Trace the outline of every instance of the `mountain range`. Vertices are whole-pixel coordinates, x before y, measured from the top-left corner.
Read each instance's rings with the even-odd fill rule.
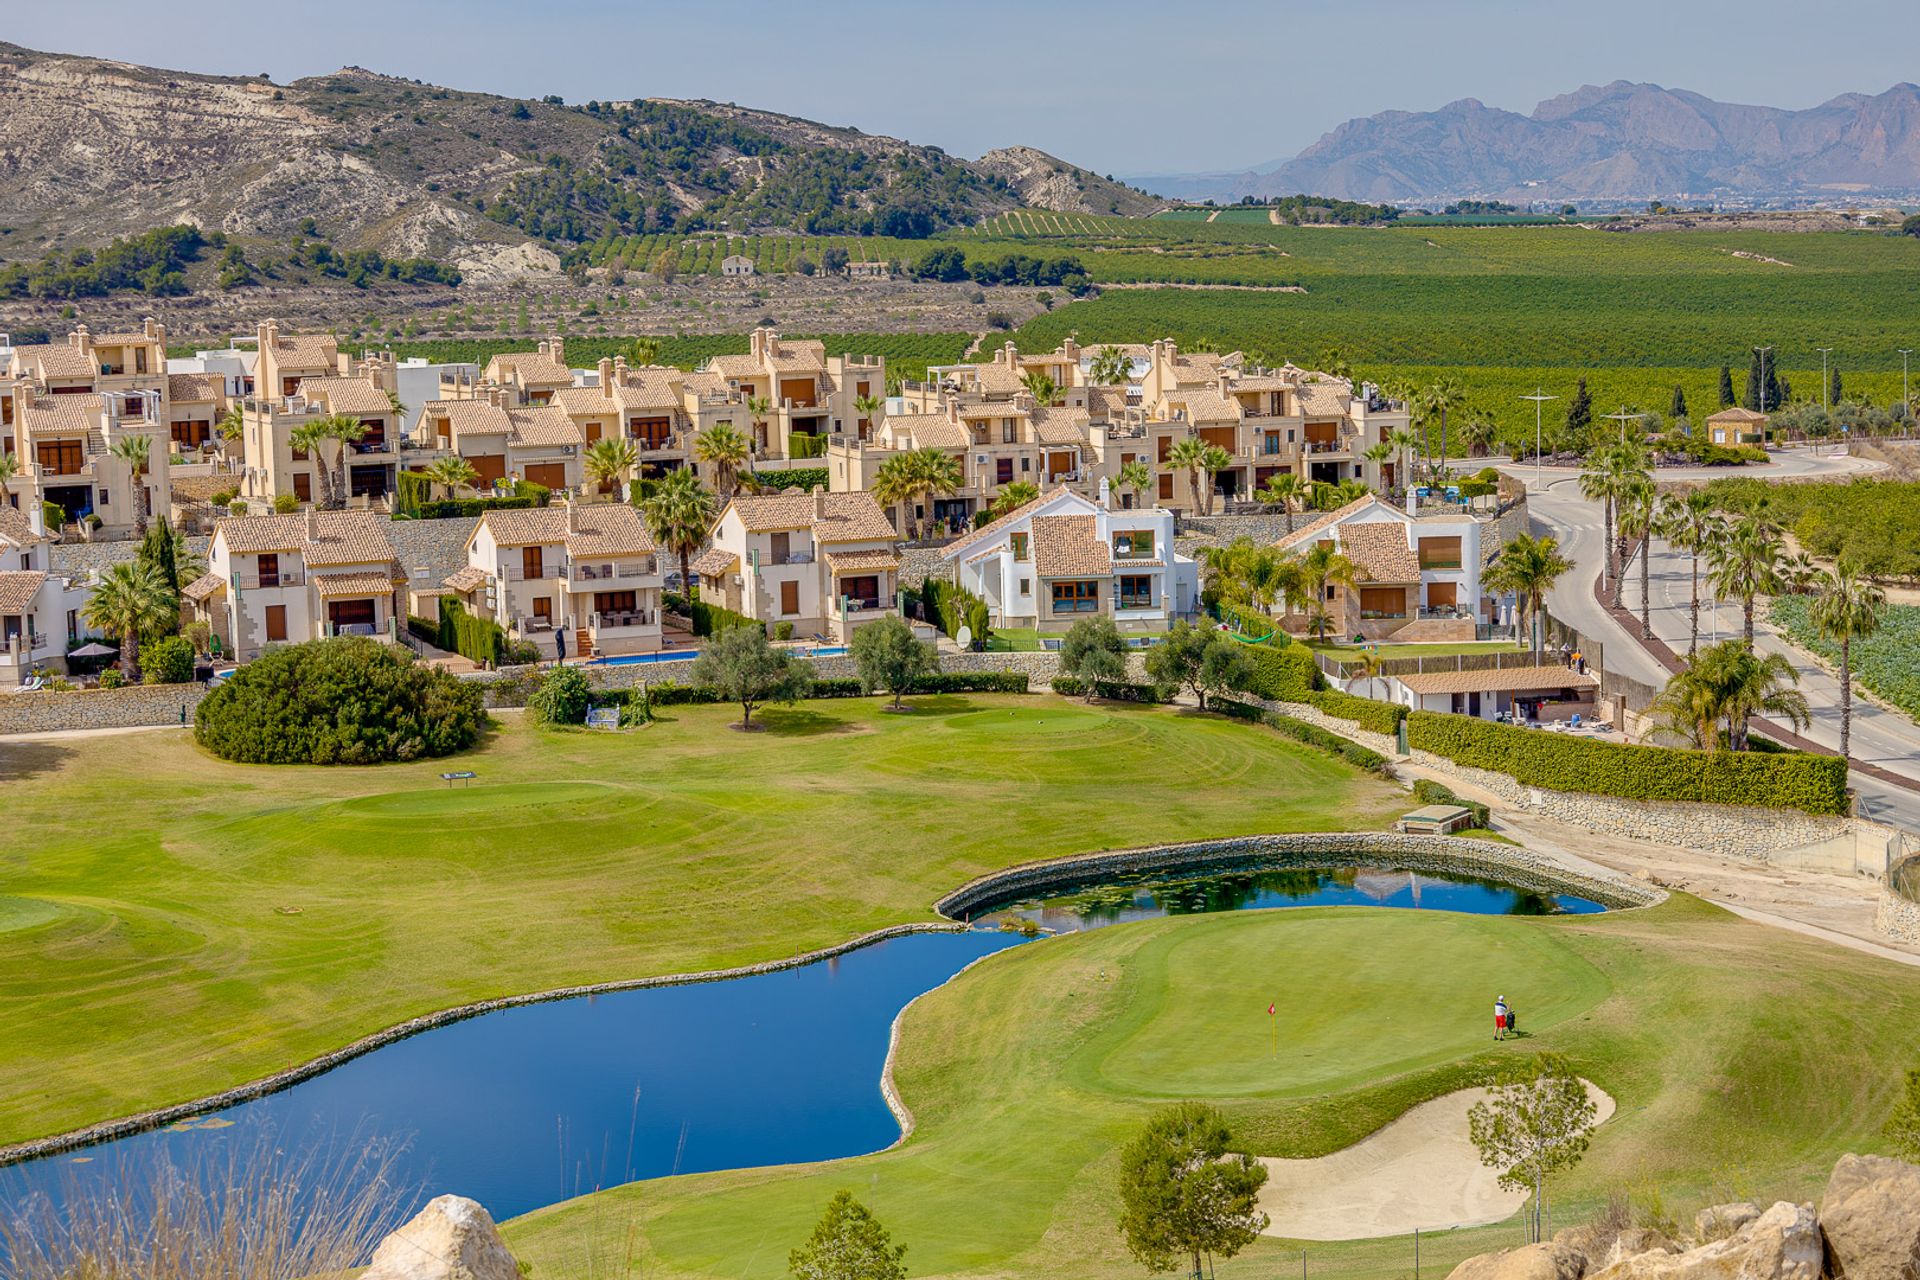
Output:
[[[1428,112],[1389,111],[1345,122],[1290,160],[1231,173],[1133,178],[1134,183],[1176,198],[1222,200],[1307,193],[1375,203],[1430,204],[1461,197],[1516,201],[1693,199],[1806,201],[1857,196],[1901,196],[1920,192],[1920,87],[1904,82],[1876,95],[1849,93],[1803,111],[1725,103],[1689,91],[1621,80],[1547,99],[1526,116],[1467,98]]]
[[[282,85],[267,79],[170,71],[96,58],[43,53],[0,42],[0,260],[16,260],[180,222],[241,237],[321,236],[341,247],[450,260],[470,274],[507,273],[605,236],[662,231],[782,229],[831,233],[921,235],[1012,209],[1140,215],[1161,206],[1147,195],[1029,147],[1007,146],[970,161],[929,146],[723,103],[656,99],[568,104],[557,98],[523,100],[441,87],[352,67]]]

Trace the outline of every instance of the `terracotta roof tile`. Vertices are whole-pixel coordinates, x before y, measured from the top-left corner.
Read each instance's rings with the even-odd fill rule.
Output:
[[[1043,578],[1104,576],[1112,572],[1111,549],[1097,537],[1097,521],[1093,515],[1036,516],[1032,522],[1032,551],[1035,574]]]
[[[1411,673],[1389,677],[1415,693],[1434,694],[1480,692],[1513,692],[1567,688],[1583,688],[1598,685],[1595,677],[1578,673],[1563,665],[1544,665],[1485,670],[1447,671]]]
[[[763,496],[737,495],[730,502],[750,534],[809,528],[819,543],[890,540],[898,537],[886,515],[869,493],[862,491],[823,494],[825,519],[815,519],[814,494]]]
[[[1348,414],[1351,385],[1343,381],[1330,380],[1323,382],[1302,384],[1296,393],[1302,415],[1311,418],[1344,417]]]
[[[1399,584],[1418,582],[1421,576],[1418,556],[1407,541],[1406,527],[1397,522],[1349,522],[1339,527],[1337,535],[1342,553],[1352,561],[1366,580],[1380,583]]]
[[[313,368],[334,369],[337,365],[338,350],[336,341],[331,335],[323,334],[306,335],[286,333],[279,335],[273,346],[274,358],[283,371]]]
[[[225,378],[216,374],[168,374],[168,398],[170,402],[185,403],[196,403],[214,401],[223,398],[225,391]]]
[[[614,557],[651,554],[657,546],[636,509],[621,502],[570,507],[563,505],[517,510],[496,510],[483,513],[482,522],[500,546],[565,545],[570,555],[581,557]]]
[[[188,600],[199,602],[209,599],[221,593],[225,586],[224,579],[209,571],[182,588],[181,593]]]
[[[720,547],[713,547],[691,562],[690,569],[704,579],[717,577],[732,573],[738,564],[739,558],[737,554]]]
[[[364,378],[336,377],[306,377],[299,383],[299,392],[312,402],[325,403],[330,413],[353,415],[375,415],[392,413],[392,407],[387,393]]]
[[[890,549],[874,549],[848,552],[828,552],[825,557],[829,568],[833,573],[864,572],[883,570],[897,570],[901,563],[899,555]]]
[[[52,432],[82,432],[103,429],[104,399],[96,393],[49,396],[38,399],[21,414],[25,430],[28,435]]]
[[[476,566],[471,565],[460,569],[442,580],[442,586],[461,594],[468,594],[485,585],[488,578],[486,571]]]
[[[1331,512],[1324,513],[1306,524],[1296,528],[1291,534],[1284,536],[1273,545],[1282,549],[1290,549],[1303,546],[1306,542],[1329,527],[1345,519],[1377,501],[1375,495],[1367,494]]]
[[[1034,499],[966,535],[941,555],[943,559],[951,559],[963,545],[971,545],[988,536],[1029,515],[1043,503],[1063,493],[1072,492],[1064,484],[1042,493]]]
[[[47,573],[40,571],[0,571],[0,615],[23,615],[31,609],[42,584],[46,581]]]
[[[522,447],[547,447],[584,444],[584,436],[580,428],[563,408],[556,405],[507,410],[512,423],[511,443]]]
[[[429,419],[445,418],[453,435],[504,435],[511,432],[513,423],[506,410],[486,400],[437,400],[427,402],[423,407],[423,416]]]
[[[1031,418],[1037,442],[1046,445],[1086,444],[1090,439],[1090,419],[1084,411],[1061,408],[1046,408],[1033,411]]]
[[[0,538],[20,547],[32,546],[48,541],[45,536],[34,533],[27,515],[0,499]]]
[[[390,562],[395,554],[382,526],[382,519],[370,512],[305,512],[289,514],[235,517],[216,522],[214,539],[223,542],[230,554],[256,554],[264,552],[300,551],[308,568]],[[312,516],[316,536],[308,537],[308,515]]]
[[[364,570],[339,573],[312,575],[310,580],[320,597],[327,598],[391,594],[395,585],[406,580],[390,567],[386,569]]]
[[[63,342],[42,344],[24,344],[13,349],[16,367],[35,374],[42,379],[57,378],[95,377],[99,373],[94,360],[85,351]]]
[[[499,381],[513,381],[524,387],[557,385],[562,387],[572,385],[572,372],[567,366],[538,351],[515,353],[503,353],[494,356],[489,363],[487,373]],[[510,372],[511,378],[504,376]]]

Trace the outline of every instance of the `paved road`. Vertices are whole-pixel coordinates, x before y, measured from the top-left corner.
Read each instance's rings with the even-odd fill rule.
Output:
[[[1530,513],[1537,528],[1554,534],[1577,567],[1548,596],[1552,613],[1603,643],[1608,668],[1656,687],[1665,683],[1665,668],[1626,631],[1593,598],[1592,585],[1606,561],[1603,513],[1599,505],[1581,498],[1576,471],[1546,468],[1537,488],[1531,464],[1510,464],[1503,469],[1530,483]],[[1851,748],[1853,757],[1920,781],[1920,728],[1909,718],[1855,698]],[[1678,653],[1685,653],[1689,633],[1690,559],[1656,540],[1650,568],[1651,620],[1655,634]],[[1839,683],[1762,623],[1755,634],[1761,650],[1782,653],[1796,666],[1815,719],[1805,736],[1826,747],[1839,748]],[[1857,773],[1853,781],[1864,813],[1920,831],[1920,794]],[[1840,475],[1870,469],[1875,465],[1843,456],[1786,451],[1763,473],[1770,477]],[[1738,602],[1713,602],[1711,587],[1702,582],[1701,643],[1738,634],[1743,623]],[[1662,469],[1661,481],[1702,478],[1726,474],[1725,469]],[[1638,613],[1639,569],[1637,561],[1628,572],[1621,602]]]

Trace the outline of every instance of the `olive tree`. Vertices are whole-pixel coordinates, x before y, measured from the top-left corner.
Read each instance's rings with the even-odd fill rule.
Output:
[[[1130,1253],[1151,1272],[1172,1271],[1184,1259],[1193,1277],[1202,1276],[1202,1256],[1231,1257],[1256,1240],[1269,1218],[1257,1208],[1257,1196],[1268,1177],[1266,1166],[1249,1154],[1231,1152],[1232,1136],[1221,1112],[1205,1103],[1185,1102],[1159,1112],[1123,1151],[1119,1185],[1122,1207],[1119,1226]]]
[[[750,728],[753,709],[771,703],[790,704],[805,696],[811,687],[811,676],[793,655],[770,645],[763,630],[757,626],[734,627],[706,640],[690,672],[692,683],[712,687],[724,701],[738,702],[744,708],[740,729]]]
[[[1531,1242],[1544,1238],[1547,1176],[1576,1165],[1587,1148],[1598,1110],[1583,1083],[1561,1057],[1542,1053],[1508,1071],[1469,1112],[1470,1136],[1484,1165],[1499,1171],[1498,1183],[1511,1189],[1533,1192],[1527,1223]]]
[[[1083,682],[1086,701],[1093,702],[1100,683],[1116,683],[1125,679],[1126,671],[1123,642],[1113,621],[1106,616],[1077,620],[1065,635],[1060,652],[1060,670],[1064,675]]]
[[[879,621],[863,625],[854,630],[849,647],[862,688],[867,692],[883,689],[892,695],[894,709],[900,709],[902,696],[928,675],[937,670],[937,657],[934,648],[916,638],[910,625],[898,616],[889,616]]]
[[[834,1196],[806,1244],[789,1254],[789,1270],[795,1280],[904,1280],[906,1273],[902,1260],[906,1247],[893,1245],[888,1231],[848,1191],[842,1190]]]
[[[1162,642],[1149,650],[1146,656],[1146,671],[1155,681],[1165,685],[1182,686],[1194,694],[1202,710],[1206,710],[1208,697],[1244,687],[1254,674],[1252,664],[1241,645],[1221,632],[1194,627],[1184,622],[1177,622]]]

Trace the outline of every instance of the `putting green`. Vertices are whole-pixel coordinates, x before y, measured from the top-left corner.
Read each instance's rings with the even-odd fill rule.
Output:
[[[510,1243],[541,1274],[585,1274],[632,1253],[652,1276],[776,1277],[836,1190],[853,1189],[905,1246],[913,1276],[1137,1277],[1114,1228],[1118,1151],[1151,1111],[1173,1097],[1219,1103],[1247,1151],[1304,1158],[1345,1148],[1422,1102],[1480,1082],[1500,1064],[1543,1049],[1561,1053],[1619,1103],[1582,1164],[1556,1188],[1556,1223],[1589,1212],[1615,1190],[1658,1194],[1679,1211],[1713,1198],[1815,1195],[1834,1159],[1846,1150],[1871,1150],[1920,1032],[1920,972],[1746,921],[1682,896],[1656,908],[1576,917],[1463,916],[1358,907],[1297,909],[1152,920],[1048,940],[990,957],[909,1009],[894,1072],[917,1128],[899,1148],[850,1161],[653,1180],[539,1211],[508,1225]],[[1312,1245],[1315,1274],[1399,1278],[1412,1269],[1407,1243],[1390,1239]],[[1428,1235],[1422,1259],[1438,1275],[1469,1254],[1516,1243],[1510,1225]],[[1270,1275],[1299,1264],[1297,1247],[1262,1239],[1234,1274]],[[1491,1042],[1491,1002],[1506,993],[1524,1014],[1522,1039]],[[1280,1052],[1269,1051],[1268,1002],[1275,1001]]]
[[[1080,704],[1049,696],[929,696],[892,715],[875,699],[824,700],[761,712],[766,733],[730,733],[736,708],[677,706],[643,733],[544,733],[515,718],[459,759],[367,768],[258,767],[211,760],[178,733],[0,746],[0,777],[33,777],[8,789],[8,830],[31,834],[0,849],[6,899],[0,903],[0,1144],[216,1092],[289,1066],[416,1015],[485,998],[575,984],[752,964],[932,916],[931,903],[979,874],[1027,859],[1197,837],[1297,830],[1377,829],[1406,808],[1404,791],[1256,726],[1164,708]],[[473,785],[448,787],[441,772],[476,771]]]

